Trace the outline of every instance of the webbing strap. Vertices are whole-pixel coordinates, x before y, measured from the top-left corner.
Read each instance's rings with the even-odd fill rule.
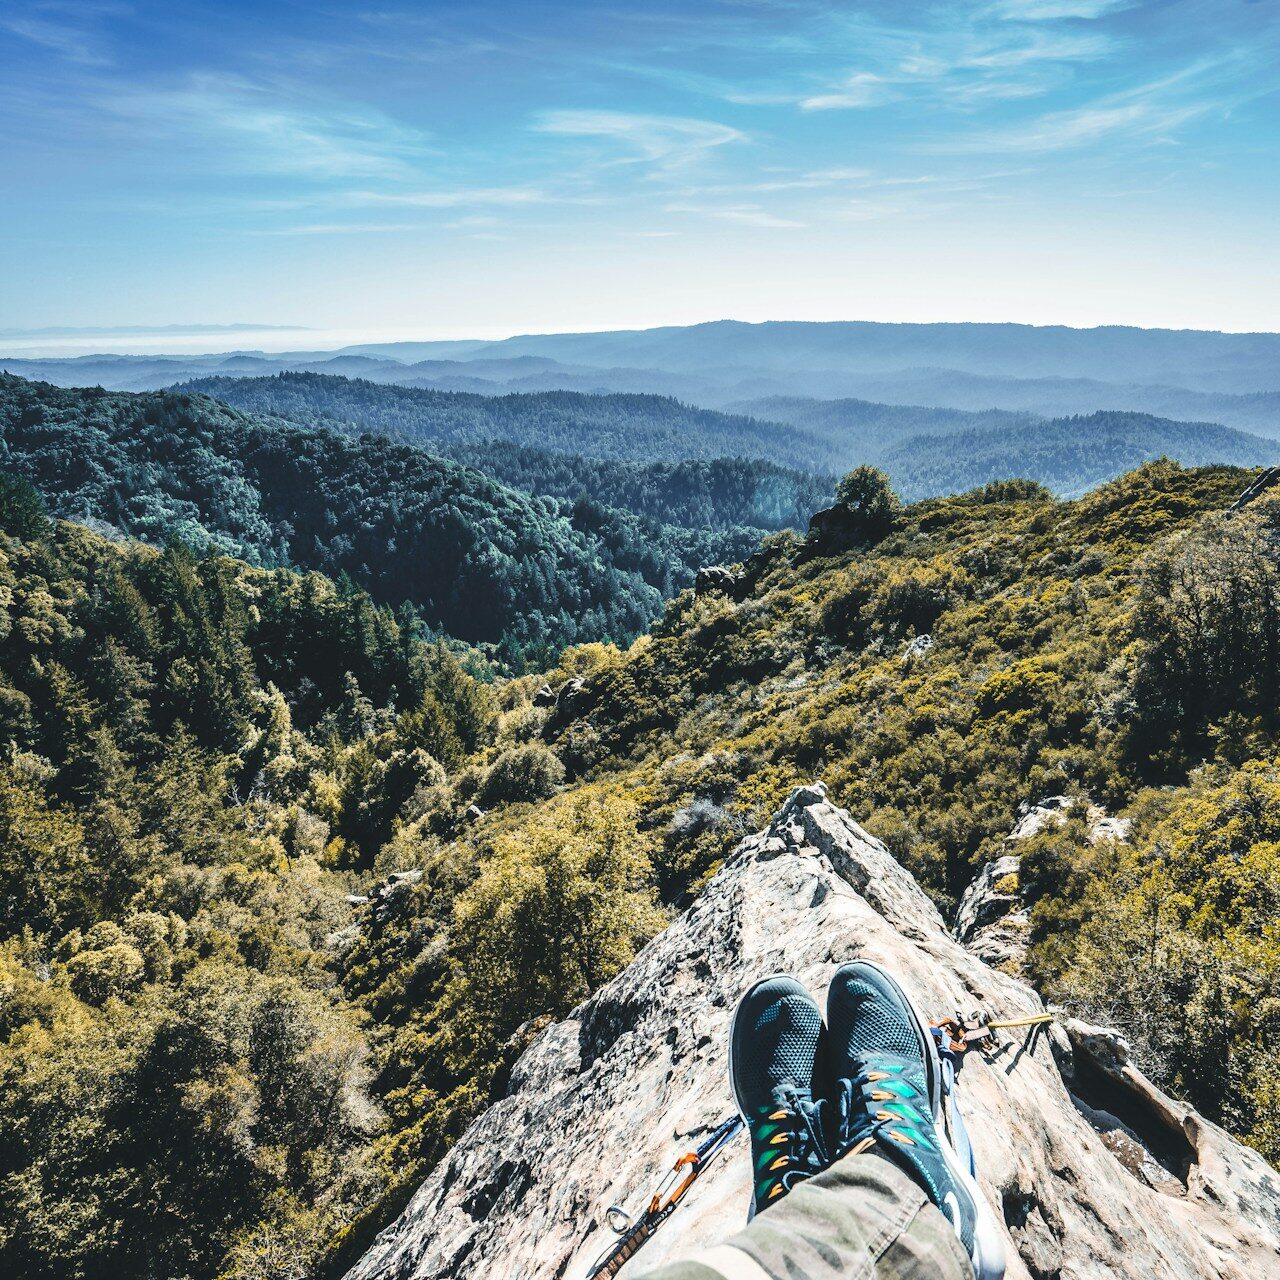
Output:
[[[995,1030],[1013,1029],[1051,1023],[1054,1019],[1054,1014],[1047,1012],[1015,1019],[985,1022],[985,1026],[990,1029]]]

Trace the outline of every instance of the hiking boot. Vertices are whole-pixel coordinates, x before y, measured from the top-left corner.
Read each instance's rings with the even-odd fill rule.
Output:
[[[891,1161],[912,1179],[949,1220],[971,1260],[978,1280],[1000,1280],[1004,1273],[1003,1237],[984,1196],[948,1141],[941,1122],[941,1072],[932,1035],[894,978],[874,962],[857,961],[840,967],[828,988],[828,1061],[834,1081],[831,1122],[833,1159],[870,1150]]]
[[[751,1136],[753,1166],[753,1196],[750,1217],[781,1198],[796,1185],[827,1167],[823,1113],[826,1108],[813,1100],[814,1073],[823,1031],[820,1011],[809,993],[794,979],[779,974],[755,983],[740,1000],[730,1031],[729,1070],[735,1101]]]

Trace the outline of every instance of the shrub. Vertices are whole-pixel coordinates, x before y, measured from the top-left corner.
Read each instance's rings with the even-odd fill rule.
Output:
[[[485,808],[499,804],[542,800],[553,796],[565,779],[565,768],[558,756],[541,743],[530,743],[511,748],[501,753],[485,775],[478,794],[478,802]]]

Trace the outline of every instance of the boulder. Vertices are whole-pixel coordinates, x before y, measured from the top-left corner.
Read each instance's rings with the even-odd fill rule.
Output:
[[[413,887],[423,879],[423,872],[420,868],[390,873],[381,881],[371,887],[366,895],[349,895],[347,899],[352,905],[371,904],[375,923],[385,923],[395,913],[400,902],[406,900]]]
[[[904,667],[909,666],[916,661],[925,657],[932,647],[933,643],[931,634],[923,634],[914,637],[904,645],[901,661]]]
[[[1027,839],[1039,834],[1050,826],[1058,825],[1065,821],[1077,803],[1074,797],[1058,795],[1043,798],[1037,802],[1021,805],[1019,819],[1009,834],[1009,841]]]
[[[723,566],[712,566],[699,569],[696,576],[694,589],[696,597],[716,592],[726,594],[733,598],[736,594],[740,579],[740,575]]]
[[[1015,975],[1022,973],[1028,939],[1029,916],[1016,885],[1020,857],[1014,851],[984,865],[962,897],[955,920],[954,936],[988,964]],[[1078,805],[1076,798],[1061,795],[1046,797],[1033,804],[1024,804],[1019,811],[1019,819],[1005,841],[1011,847],[1065,821]],[[1125,841],[1130,834],[1131,820],[1108,815],[1099,806],[1089,804],[1086,811],[1091,844],[1106,839]]]
[[[1129,838],[1132,826],[1132,819],[1103,814],[1095,817],[1091,814],[1089,837],[1091,843],[1096,844],[1105,839],[1126,842]]]
[[[977,1007],[1004,1019],[1039,1012],[1043,1004],[1027,985],[986,965],[951,936],[932,903],[890,853],[814,786],[797,790],[767,829],[744,840],[695,903],[616,977],[565,1019],[540,1030],[510,1072],[506,1094],[475,1121],[349,1274],[350,1280],[547,1280],[580,1277],[612,1237],[604,1218],[610,1204],[640,1210],[678,1154],[688,1151],[732,1110],[726,1059],[726,1034],[737,999],[753,981],[770,972],[790,971],[820,997],[837,965],[861,955],[885,962],[928,1016]],[[1005,1034],[988,1053],[971,1052],[960,1076],[960,1094],[978,1159],[981,1185],[1007,1230],[1009,1280],[1209,1280],[1249,1280],[1280,1273],[1280,1177],[1260,1156],[1142,1078],[1114,1032],[1073,1024]],[[739,1134],[625,1271],[624,1277],[706,1246],[739,1228],[745,1219],[750,1183],[746,1138]]]
[[[558,710],[568,710],[582,693],[585,683],[584,679],[580,677],[574,677],[564,682],[555,693],[555,705]]]
[[[547,707],[554,706],[556,701],[555,693],[549,684],[543,683],[535,692],[532,699],[533,707]]]
[[[827,554],[848,550],[865,542],[862,518],[847,505],[837,503],[831,507],[820,510],[811,517],[808,528],[808,541],[814,550]]]

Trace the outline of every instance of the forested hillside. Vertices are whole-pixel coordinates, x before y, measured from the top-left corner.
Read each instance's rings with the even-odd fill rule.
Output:
[[[1021,804],[1052,793],[1088,797],[1133,820],[1128,842],[1098,841],[1072,822],[1029,841],[1019,877],[1033,916],[1032,968],[1047,995],[1126,1028],[1143,1068],[1271,1157],[1280,1158],[1276,1089],[1280,804],[1280,498],[1227,514],[1252,473],[1155,462],[1069,503],[1022,481],[901,507],[874,472],[843,482],[844,514],[821,535],[776,534],[730,590],[680,594],[655,628],[625,649],[595,643],[568,649],[548,673],[496,680],[477,656],[426,642],[410,620],[318,575],[106,539],[76,524],[51,525],[25,481],[0,485],[0,1203],[0,1273],[68,1280],[94,1275],[252,1280],[288,1264],[298,1276],[335,1275],[496,1090],[531,1033],[613,975],[795,783],[816,776],[947,905],[1002,844]]]
[[[762,529],[804,528],[814,511],[831,503],[834,478],[796,470],[754,458],[693,458],[670,462],[639,463],[571,455],[502,442],[444,445],[441,452],[486,474],[515,489],[577,501],[588,499],[658,521],[695,529],[730,529],[743,526]]]
[[[12,1276],[195,1276],[260,1276],[274,1228],[306,1254],[373,1193],[381,1180],[369,1146],[382,1121],[368,1085],[366,1020],[336,987],[341,931],[350,924],[347,869],[368,865],[394,814],[416,791],[436,784],[490,733],[491,699],[446,650],[427,647],[362,594],[321,579],[105,540],[76,525],[49,526],[24,481],[0,482],[0,673],[4,749],[0,780],[0,1272]]]
[[[840,458],[813,435],[785,425],[695,408],[665,397],[646,395],[588,395],[576,392],[545,392],[491,396],[396,386],[312,373],[284,373],[264,379],[207,378],[186,384],[180,389],[211,396],[240,409],[308,422],[330,419],[420,445],[504,441],[565,453],[644,462],[737,456],[763,458],[780,464],[830,470]]]
[[[1101,412],[1091,415],[941,435],[917,435],[870,455],[892,478],[905,497],[918,498],[960,491],[1013,475],[1039,480],[1061,496],[1075,496],[1150,459],[1165,456],[1188,466],[1221,463],[1245,467],[1280,462],[1280,443],[1209,423],[1184,423],[1137,413]]]
[[[431,626],[458,638],[501,645],[504,659],[515,664],[578,640],[631,639],[658,613],[663,599],[691,581],[699,566],[749,554],[762,530],[732,525],[675,527],[606,506],[594,498],[531,498],[472,470],[393,441],[247,415],[204,397],[168,393],[134,395],[58,388],[0,375],[0,427],[4,464],[33,483],[56,514],[157,543],[174,536],[266,565],[289,564],[349,576],[383,602],[411,604]],[[800,493],[772,504],[766,491],[761,504],[780,511],[802,500]],[[752,508],[745,481],[738,485],[737,510]]]
[[[790,424],[828,439],[859,443],[877,450],[917,435],[973,432],[1004,427],[1020,427],[1036,421],[1035,415],[998,410],[972,411],[914,405],[888,404],[853,398],[827,399],[775,396],[740,402],[732,407],[741,412]]]
[[[831,448],[843,449],[849,458],[869,462],[888,472],[902,496],[914,499],[953,493],[1012,476],[1036,480],[1062,496],[1075,496],[1148,460],[1165,455],[1187,466],[1223,463],[1248,467],[1280,460],[1280,446],[1275,441],[1207,422],[1183,422],[1141,413],[1111,411],[1053,419],[996,410],[981,412],[882,404],[853,399],[831,401],[776,397],[738,404],[741,410],[785,421],[824,437]]]
[[[851,400],[821,401],[780,397],[743,403],[759,420],[688,409],[671,400],[642,396],[585,396],[567,393],[493,397],[416,390],[301,372],[257,379],[209,378],[189,385],[240,408],[310,423],[324,422],[415,441],[476,466],[498,480],[524,490],[576,499],[582,495],[673,523],[743,523],[769,528],[805,524],[805,512],[822,505],[827,483],[806,483],[795,467],[820,475],[866,462],[884,468],[902,494],[912,499],[961,491],[992,480],[1014,476],[1038,481],[1062,496],[1072,496],[1159,455],[1187,464],[1260,465],[1280,457],[1277,443],[1209,423],[1187,423],[1135,413],[1110,412],[1051,420],[993,410],[981,413]],[[790,467],[768,469],[739,460],[730,479],[723,460],[705,461],[711,453],[736,451],[784,459]],[[700,501],[690,508],[673,495],[694,481],[710,499],[723,495],[725,511]],[[773,415],[805,434],[803,448],[774,434],[788,430],[766,420]],[[695,459],[703,466],[672,475],[654,460]],[[765,498],[758,506],[749,499],[753,488]],[[486,448],[489,438],[505,441],[501,448]]]

